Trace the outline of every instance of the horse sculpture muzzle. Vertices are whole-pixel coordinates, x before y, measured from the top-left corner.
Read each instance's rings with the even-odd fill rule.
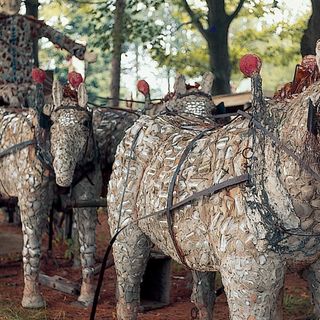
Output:
[[[54,101],[55,109],[52,118],[53,123],[51,129],[51,151],[53,158],[53,166],[56,178],[56,183],[62,187],[68,187],[72,184],[73,176],[77,164],[84,158],[92,130],[92,118],[91,113],[87,111],[87,94],[84,86],[80,85],[78,91],[78,104],[65,106],[62,100],[63,95],[62,88],[58,87],[54,89]],[[65,114],[62,118],[60,114]],[[59,119],[57,115],[60,115]]]

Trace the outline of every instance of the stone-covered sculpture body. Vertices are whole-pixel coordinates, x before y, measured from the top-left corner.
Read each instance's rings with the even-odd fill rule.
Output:
[[[124,136],[127,129],[133,125],[133,124],[140,116],[136,113],[120,110],[115,110],[103,108],[95,108],[93,111],[93,131],[96,143],[99,151],[100,159],[100,168],[102,171],[104,181],[108,181],[111,173],[112,166],[116,152],[117,147]]]
[[[131,126],[138,117],[137,114],[118,110],[112,110],[104,108],[94,108],[92,120],[93,130],[93,137],[96,144],[96,152],[98,156],[93,165],[88,168],[87,172],[83,176],[83,167],[78,167],[75,176],[79,176],[82,178],[72,188],[71,193],[67,197],[73,201],[98,199],[101,196],[105,196],[107,192],[107,183],[101,183],[104,181],[108,181],[110,176],[117,147],[124,135],[126,130]],[[83,287],[81,294],[78,300],[84,305],[90,305],[93,300],[95,287],[93,286],[94,268],[95,240],[95,231],[97,219],[97,212],[96,208],[88,207],[83,208],[74,208],[73,211],[75,220],[74,229],[74,241],[80,241],[80,257],[83,273],[84,282],[87,283],[86,288]],[[59,197],[66,197],[64,194]]]
[[[63,99],[62,87],[54,81],[53,90],[54,105],[50,108],[44,108],[44,113],[49,116],[52,123],[49,134],[50,153],[53,159],[52,170],[41,158],[44,154],[39,154],[40,148],[47,145],[39,142],[43,133],[39,125],[40,115],[33,109],[24,110],[18,109],[0,108],[0,147],[1,153],[18,144],[25,141],[34,141],[30,144],[16,149],[0,158],[0,193],[8,197],[17,197],[20,210],[24,243],[23,247],[24,289],[22,304],[25,307],[35,308],[44,306],[44,302],[38,287],[38,281],[40,257],[40,249],[42,230],[52,203],[54,182],[63,187],[71,186],[76,165],[93,158],[92,120],[91,115],[86,109],[87,97],[83,84],[79,89],[79,100],[77,104],[66,103]],[[93,269],[94,240],[92,245],[83,252],[83,259],[88,258],[90,265],[84,265],[84,275]],[[91,285],[84,276],[81,292],[80,300],[85,296]],[[55,182],[52,176],[55,175]]]
[[[86,47],[73,41],[61,33],[55,30],[41,21],[29,16],[20,15],[17,13],[20,8],[21,0],[0,0],[0,105],[8,105],[12,107],[31,107],[33,102],[28,100],[28,96],[33,89],[32,84],[31,72],[34,65],[33,60],[33,39],[37,38],[46,37],[53,43],[69,52],[80,59],[85,59],[90,62],[96,58],[94,54],[86,51]]]
[[[144,115],[128,130],[118,149],[109,186],[108,201],[109,223],[113,234],[124,226],[128,226],[118,235],[113,251],[116,265],[118,298],[117,320],[136,320],[139,301],[139,288],[152,241],[165,253],[194,270],[201,272],[220,271],[227,296],[231,320],[282,320],[282,308],[281,295],[285,273],[287,266],[298,269],[309,268],[308,278],[314,301],[316,315],[320,318],[319,249],[320,220],[319,181],[277,144],[245,118],[239,117],[221,128],[208,132],[201,137],[183,162],[172,193],[174,204],[210,186],[244,174],[249,174],[249,181],[225,188],[215,194],[201,197],[189,204],[171,212],[173,223],[173,234],[176,246],[170,235],[165,212],[143,219],[140,219],[167,207],[169,186],[182,154],[193,138],[208,126],[190,124],[188,128],[185,117],[163,115],[153,118]],[[319,173],[319,148],[318,139],[310,138],[307,122],[310,96],[314,105],[319,107],[320,101],[319,81],[291,101],[280,102],[259,100],[262,91],[254,91],[254,117],[305,163],[308,159],[307,167]],[[177,82],[178,91],[184,96],[185,89],[181,81]],[[259,82],[259,75],[254,79]]]

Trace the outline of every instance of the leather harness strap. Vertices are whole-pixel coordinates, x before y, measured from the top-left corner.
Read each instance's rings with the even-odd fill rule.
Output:
[[[186,159],[188,155],[195,146],[197,140],[198,140],[205,135],[205,133],[212,131],[215,128],[211,128],[202,131],[192,139],[183,152],[176,168],[173,175],[168,188],[168,193],[166,210],[166,214],[168,226],[168,230],[172,241],[178,255],[182,263],[187,266],[184,255],[176,240],[173,229],[174,220],[174,216],[172,215],[173,197],[173,193],[176,181],[181,168]]]
[[[192,202],[201,198],[202,197],[206,196],[210,196],[228,187],[232,187],[248,181],[250,180],[250,175],[247,173],[244,174],[227,180],[210,186],[210,187],[203,190],[195,193],[181,201],[174,204],[172,206],[170,209],[171,211],[174,210],[179,209]],[[135,220],[133,221],[136,222],[149,218],[153,216],[160,215],[166,213],[167,209],[164,209],[157,211],[150,214],[142,217]]]
[[[25,148],[26,147],[30,145],[36,144],[36,140],[34,139],[32,140],[30,140],[24,141],[20,143],[14,145],[0,152],[0,158],[7,156],[20,150]]]

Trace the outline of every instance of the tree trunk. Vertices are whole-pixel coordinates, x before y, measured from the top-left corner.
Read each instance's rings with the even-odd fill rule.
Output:
[[[38,10],[39,4],[38,0],[27,0],[25,1],[26,9],[26,15],[32,16],[38,19]],[[33,40],[33,54],[34,66],[39,67],[39,63],[38,50],[39,52],[38,43],[38,39],[36,36]]]
[[[215,78],[213,88],[213,94],[226,94],[231,92],[230,84],[231,66],[229,57],[228,38],[229,27],[231,23],[236,17],[240,11],[245,1],[246,0],[239,0],[235,9],[231,14],[227,14],[225,8],[225,0],[206,0],[208,11],[206,18],[207,26],[209,27],[205,28],[198,14],[193,11],[189,5],[188,0],[181,0],[183,6],[191,18],[193,24],[200,32],[206,41],[208,46],[208,50],[210,61],[210,71],[214,74]]]
[[[231,65],[229,57],[228,40],[228,27],[224,28],[220,27],[218,32],[218,30],[211,35],[209,35],[207,39],[210,61],[210,70],[215,76],[213,87],[213,95],[222,94],[226,94],[231,92],[230,83],[231,69]]]
[[[119,102],[120,84],[121,64],[121,60],[123,37],[123,24],[126,1],[124,0],[117,0],[116,5],[114,23],[112,36],[113,44],[113,49],[111,66],[111,89],[110,87],[112,102],[112,106],[118,106]]]
[[[302,56],[309,55],[315,55],[315,45],[317,40],[320,39],[320,30],[319,26],[320,16],[320,0],[311,0],[312,4],[312,13],[310,19],[309,19],[307,28],[304,32],[303,36],[301,40],[301,54]]]

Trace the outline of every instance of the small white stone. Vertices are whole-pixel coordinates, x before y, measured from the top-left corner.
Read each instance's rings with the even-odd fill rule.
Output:
[[[267,260],[265,256],[266,255],[260,255],[259,258],[259,263],[260,265],[264,265],[265,264]]]

